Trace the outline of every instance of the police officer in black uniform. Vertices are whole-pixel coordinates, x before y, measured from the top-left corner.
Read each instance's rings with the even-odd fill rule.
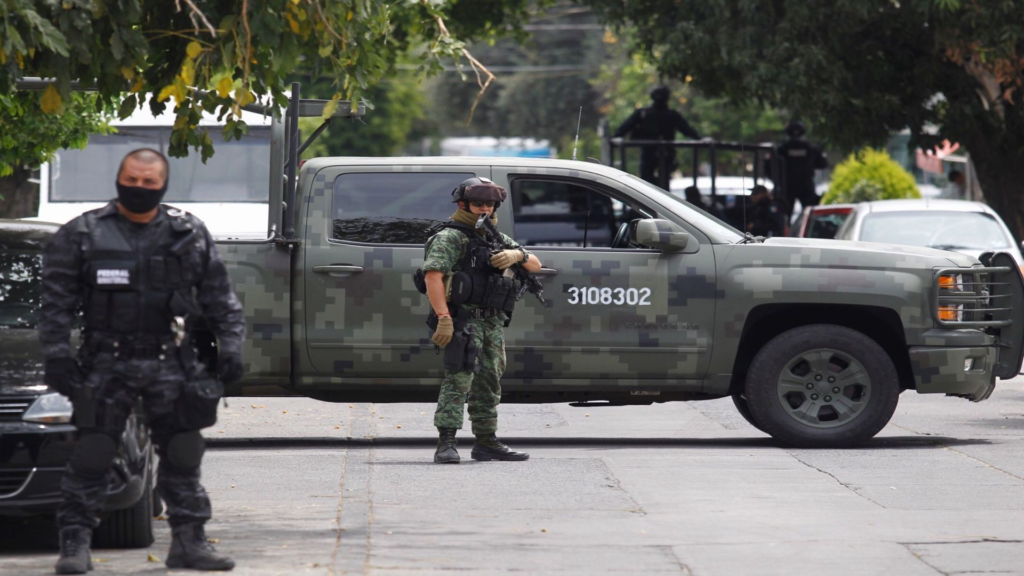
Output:
[[[765,185],[755,185],[751,190],[747,205],[747,231],[755,236],[768,237],[775,237],[784,235],[786,220],[779,202],[774,199]]]
[[[658,86],[651,91],[652,105],[635,111],[614,133],[614,137],[623,137],[627,135],[633,139],[674,141],[677,130],[692,139],[701,139],[700,135],[684,118],[680,113],[669,108],[668,104],[671,94],[668,86]],[[640,178],[668,190],[670,175],[676,168],[674,147],[669,146],[643,146],[641,151]],[[661,174],[663,165],[666,173]]]
[[[784,128],[788,139],[778,144],[777,148],[783,168],[784,177],[773,173],[773,164],[770,157],[766,162],[766,171],[771,177],[777,189],[782,186],[785,192],[784,198],[780,198],[784,203],[785,214],[787,218],[792,215],[795,200],[799,199],[803,207],[815,206],[819,204],[820,198],[815,191],[814,178],[815,170],[828,167],[827,156],[816,146],[805,139],[807,128],[800,120],[793,120]]]
[[[205,445],[199,429],[213,424],[223,385],[242,377],[243,312],[208,230],[199,219],[159,203],[167,189],[169,164],[161,152],[142,148],[125,156],[116,179],[117,199],[99,209],[89,211],[60,228],[44,252],[40,336],[45,354],[45,383],[73,400],[79,439],[61,482],[63,501],[56,516],[61,535],[58,574],[81,574],[93,569],[89,549],[92,530],[99,525],[107,490],[107,477],[129,414],[141,398],[159,455],[157,490],[166,505],[173,538],[166,564],[170,569],[231,570],[235,562],[217,552],[205,537],[204,524],[211,516],[210,500],[200,483],[200,465]],[[216,366],[218,381],[197,361],[190,337],[191,327],[200,320],[217,339]],[[74,357],[69,340],[79,307],[84,308],[83,342]]]

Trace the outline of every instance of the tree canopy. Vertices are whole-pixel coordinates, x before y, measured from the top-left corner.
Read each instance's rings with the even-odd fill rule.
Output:
[[[146,104],[155,114],[170,110],[176,117],[168,153],[183,156],[190,148],[202,151],[204,159],[214,153],[210,134],[198,127],[202,110],[229,119],[223,137],[239,138],[247,129],[240,119],[240,108],[259,99],[285,107],[288,76],[300,72],[310,78],[327,77],[333,86],[332,101],[324,115],[333,113],[340,99],[356,100],[394,71],[397,61],[412,54],[421,72],[428,74],[442,70],[444,62],[471,57],[465,50],[464,39],[453,35],[452,30],[477,39],[518,32],[520,20],[532,4],[527,0],[415,0],[387,3],[370,0],[38,0],[2,0],[0,16],[0,93],[11,93],[15,79],[26,75],[55,79],[37,98],[42,112],[60,115],[72,100],[72,81],[94,87],[97,110],[116,110],[122,119]]]
[[[661,72],[676,79],[688,77],[703,93],[736,103],[757,102],[785,110],[814,124],[816,134],[824,135],[832,146],[853,149],[866,145],[881,146],[892,132],[910,129],[912,145],[931,147],[945,139],[963,144],[971,154],[987,198],[1020,238],[1024,235],[1024,192],[1019,185],[1024,179],[1024,112],[1020,103],[1024,87],[1024,0],[990,2],[983,0],[859,0],[739,0],[727,3],[702,0],[652,0],[643,3],[618,0],[581,0],[599,11],[604,21],[614,26],[635,28],[636,48],[656,62]]]

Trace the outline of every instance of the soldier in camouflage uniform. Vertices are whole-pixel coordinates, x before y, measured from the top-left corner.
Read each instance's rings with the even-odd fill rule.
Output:
[[[205,537],[203,525],[211,516],[210,502],[200,482],[200,465],[205,445],[198,428],[210,425],[215,417],[219,386],[196,359],[186,332],[200,318],[218,339],[217,368],[221,382],[233,382],[242,376],[241,348],[244,337],[244,313],[211,236],[201,220],[159,203],[167,189],[168,165],[166,158],[156,150],[144,149],[131,152],[122,162],[116,181],[117,199],[102,208],[89,211],[60,228],[44,252],[40,335],[45,354],[45,381],[49,386],[73,399],[80,437],[62,480],[63,501],[57,513],[61,554],[55,570],[61,574],[80,574],[92,569],[89,547],[92,532],[99,524],[107,492],[107,476],[128,418],[140,398],[160,457],[156,489],[166,504],[173,538],[166,566],[227,571],[235,566],[231,559],[216,553]],[[79,306],[84,308],[83,342],[75,359],[68,341]],[[201,381],[214,388],[201,405],[187,403]]]
[[[478,218],[485,213],[496,224],[495,210],[507,196],[505,189],[484,178],[470,178],[452,192],[458,208],[448,224],[426,242],[424,267],[426,289],[436,321],[436,329],[431,341],[441,347],[465,347],[467,360],[459,370],[448,366],[449,353],[446,349],[446,369],[433,422],[440,432],[434,459],[435,463],[456,463],[460,462],[455,434],[463,426],[463,407],[468,400],[468,410],[476,443],[470,455],[474,460],[527,460],[528,454],[511,450],[496,438],[498,405],[500,401],[500,381],[506,362],[503,330],[508,318],[505,311],[470,301],[454,304],[450,298],[455,277],[461,273],[463,279],[470,277],[477,286],[495,284],[494,276],[503,277],[509,267],[519,265],[531,272],[539,271],[542,265],[536,256],[524,250],[508,236],[502,234],[501,243],[504,249],[489,251],[489,262],[485,259],[474,268],[468,262],[477,260],[467,257],[482,240],[483,230],[474,228]]]

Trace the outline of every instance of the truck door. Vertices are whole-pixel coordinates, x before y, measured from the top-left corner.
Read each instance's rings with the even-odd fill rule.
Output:
[[[489,176],[490,167],[404,166],[397,168],[382,166],[341,166],[322,169],[314,178],[312,192],[308,200],[304,250],[306,347],[315,375],[340,379],[343,385],[417,384],[429,382],[435,386],[442,374],[440,357],[435,356],[425,322],[429,304],[426,298],[415,289],[411,275],[422,263],[427,229],[438,221],[446,221],[456,209],[449,194],[461,181],[476,176]]]
[[[676,218],[661,214],[636,191],[601,175],[565,170],[545,169],[540,173],[509,167],[493,167],[494,181],[510,189],[513,213],[513,228],[509,233],[542,260],[547,307],[528,294],[517,307],[507,334],[508,382],[547,379],[553,373],[593,388],[606,378],[612,386],[634,386],[638,380],[664,382],[676,386],[690,379],[696,390],[708,367],[715,307],[715,265],[710,243],[700,232],[684,226],[692,235],[685,251],[672,253],[630,246],[619,233],[622,225],[640,217]]]

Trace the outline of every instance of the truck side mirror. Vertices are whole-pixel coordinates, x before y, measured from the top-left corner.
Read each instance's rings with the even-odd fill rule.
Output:
[[[631,231],[631,241],[636,244],[647,246],[666,252],[682,251],[687,246],[690,235],[679,226],[667,220],[661,219],[646,219],[638,221]]]

